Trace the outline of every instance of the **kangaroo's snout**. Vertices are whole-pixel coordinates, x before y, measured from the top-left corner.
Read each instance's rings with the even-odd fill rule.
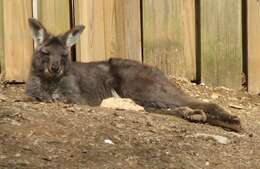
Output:
[[[58,62],[56,62],[50,65],[50,71],[54,73],[58,73],[60,69],[60,66]]]

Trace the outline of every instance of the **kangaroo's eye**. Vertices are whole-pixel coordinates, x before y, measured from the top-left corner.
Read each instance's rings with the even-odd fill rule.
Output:
[[[45,55],[49,55],[49,52],[43,49],[40,51],[40,52]]]

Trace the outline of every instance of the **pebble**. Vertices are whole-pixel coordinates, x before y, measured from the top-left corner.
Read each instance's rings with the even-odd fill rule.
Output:
[[[243,109],[243,107],[239,105],[231,104],[228,106],[235,109]]]
[[[0,94],[0,102],[5,102],[7,99],[4,95]]]
[[[217,142],[217,143],[222,144],[226,144],[230,143],[230,140],[226,137],[218,135],[214,135],[201,133],[198,133],[192,136],[197,138],[198,137],[211,138]]]
[[[219,97],[219,95],[215,93],[214,92],[211,96],[212,99],[218,99]]]
[[[125,110],[140,111],[144,111],[144,108],[142,106],[138,105],[132,100],[128,98],[120,98],[116,97],[112,97],[110,98],[104,99],[101,104],[100,106],[102,107],[114,109],[119,110]]]
[[[111,141],[113,140],[108,139],[106,139],[103,141],[107,144],[109,144],[113,145],[115,144]]]

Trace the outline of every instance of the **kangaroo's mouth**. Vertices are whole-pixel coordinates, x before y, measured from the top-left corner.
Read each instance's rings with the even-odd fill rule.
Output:
[[[52,78],[59,77],[63,74],[64,70],[63,67],[58,67],[60,68],[54,71],[48,67],[46,67],[44,71],[46,77],[48,78]]]

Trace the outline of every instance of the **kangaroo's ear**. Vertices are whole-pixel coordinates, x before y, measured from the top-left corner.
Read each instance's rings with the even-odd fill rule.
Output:
[[[36,46],[38,46],[42,44],[47,38],[48,34],[46,30],[42,24],[36,19],[32,18],[31,18],[27,21],[29,22],[29,26],[31,30],[33,39],[36,44]]]
[[[64,43],[69,48],[75,44],[79,39],[80,38],[80,34],[82,33],[85,28],[85,26],[83,25],[79,25],[75,27],[74,28],[67,32],[62,35],[61,34],[61,38]]]

